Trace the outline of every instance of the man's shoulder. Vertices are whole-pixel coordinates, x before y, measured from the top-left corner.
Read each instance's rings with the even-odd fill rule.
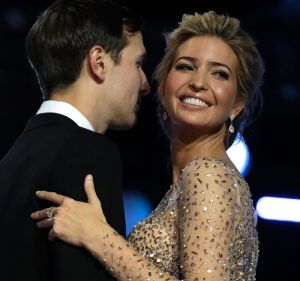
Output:
[[[74,121],[67,117],[60,114],[54,113],[43,113],[41,114],[35,115],[31,117],[28,121],[24,130],[24,133],[30,132],[34,132],[42,130],[45,131],[51,131],[56,130],[59,132],[64,132],[75,133],[78,128],[78,126]]]
[[[89,147],[111,147],[111,149],[115,149],[115,146],[109,138],[102,134],[94,132],[90,130],[83,128],[79,127],[74,121],[67,117],[60,114],[52,113],[43,113],[31,117],[28,122],[24,130],[23,134],[29,134],[36,137],[40,137],[47,142],[56,140],[69,143],[72,145],[89,144]]]
[[[29,119],[24,130],[10,150],[10,155],[18,155],[43,156],[42,158],[52,159],[57,158],[77,156],[78,158],[97,157],[108,157],[108,155],[113,158],[116,159],[120,158],[118,149],[114,143],[106,136],[80,127],[69,118],[59,114],[51,113],[46,113],[33,116]]]

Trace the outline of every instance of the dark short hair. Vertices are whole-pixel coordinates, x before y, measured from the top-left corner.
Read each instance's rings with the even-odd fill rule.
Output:
[[[39,16],[29,32],[26,39],[26,52],[30,63],[35,72],[45,100],[47,100],[54,89],[61,88],[65,88],[77,80],[81,70],[82,64],[92,46],[100,44],[111,56],[115,63],[118,63],[120,53],[124,47],[128,44],[128,36],[140,31],[142,21],[141,17],[134,12],[124,7],[120,6],[115,2],[110,0],[57,0],[50,6]]]

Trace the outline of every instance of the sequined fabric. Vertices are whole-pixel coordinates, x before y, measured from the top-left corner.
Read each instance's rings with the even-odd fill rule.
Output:
[[[138,253],[146,258],[163,272],[167,272],[178,279],[198,281],[203,280],[222,280],[233,281],[244,280],[250,281],[255,280],[255,274],[258,256],[258,239],[255,226],[256,222],[253,210],[253,205],[248,185],[239,173],[230,168],[218,160],[207,158],[195,158],[185,167],[177,181],[172,186],[156,209],[133,229],[128,238],[129,244],[133,246]]]

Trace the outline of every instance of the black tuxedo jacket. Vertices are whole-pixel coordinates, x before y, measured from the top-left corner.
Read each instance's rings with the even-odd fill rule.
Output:
[[[45,113],[31,117],[23,133],[0,163],[0,217],[1,221],[0,240],[0,279],[4,281],[50,281],[80,281],[91,280],[104,281],[113,279],[98,262],[88,252],[83,249],[69,245],[61,241],[49,242],[47,238],[48,230],[39,230],[29,216],[32,211],[53,205],[36,198],[35,191],[44,189],[57,192],[71,197],[77,200],[86,201],[83,185],[86,174],[91,173],[94,178],[97,193],[101,200],[104,213],[108,222],[121,234],[125,235],[125,229],[124,212],[121,191],[121,161],[119,153],[114,144],[105,136],[79,127],[71,119],[55,113]]]

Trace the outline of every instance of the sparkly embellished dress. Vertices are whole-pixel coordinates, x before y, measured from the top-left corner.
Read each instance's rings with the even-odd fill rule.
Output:
[[[133,229],[128,238],[129,244],[141,255],[147,259],[159,269],[162,280],[172,280],[171,278],[163,279],[164,273],[168,273],[176,279],[199,281],[220,280],[234,281],[241,280],[250,281],[255,280],[255,274],[258,255],[258,239],[255,226],[256,222],[251,196],[248,185],[238,172],[228,167],[221,161],[209,158],[197,158],[188,163],[177,180],[172,186],[156,209]],[[149,277],[152,272],[149,268]]]

